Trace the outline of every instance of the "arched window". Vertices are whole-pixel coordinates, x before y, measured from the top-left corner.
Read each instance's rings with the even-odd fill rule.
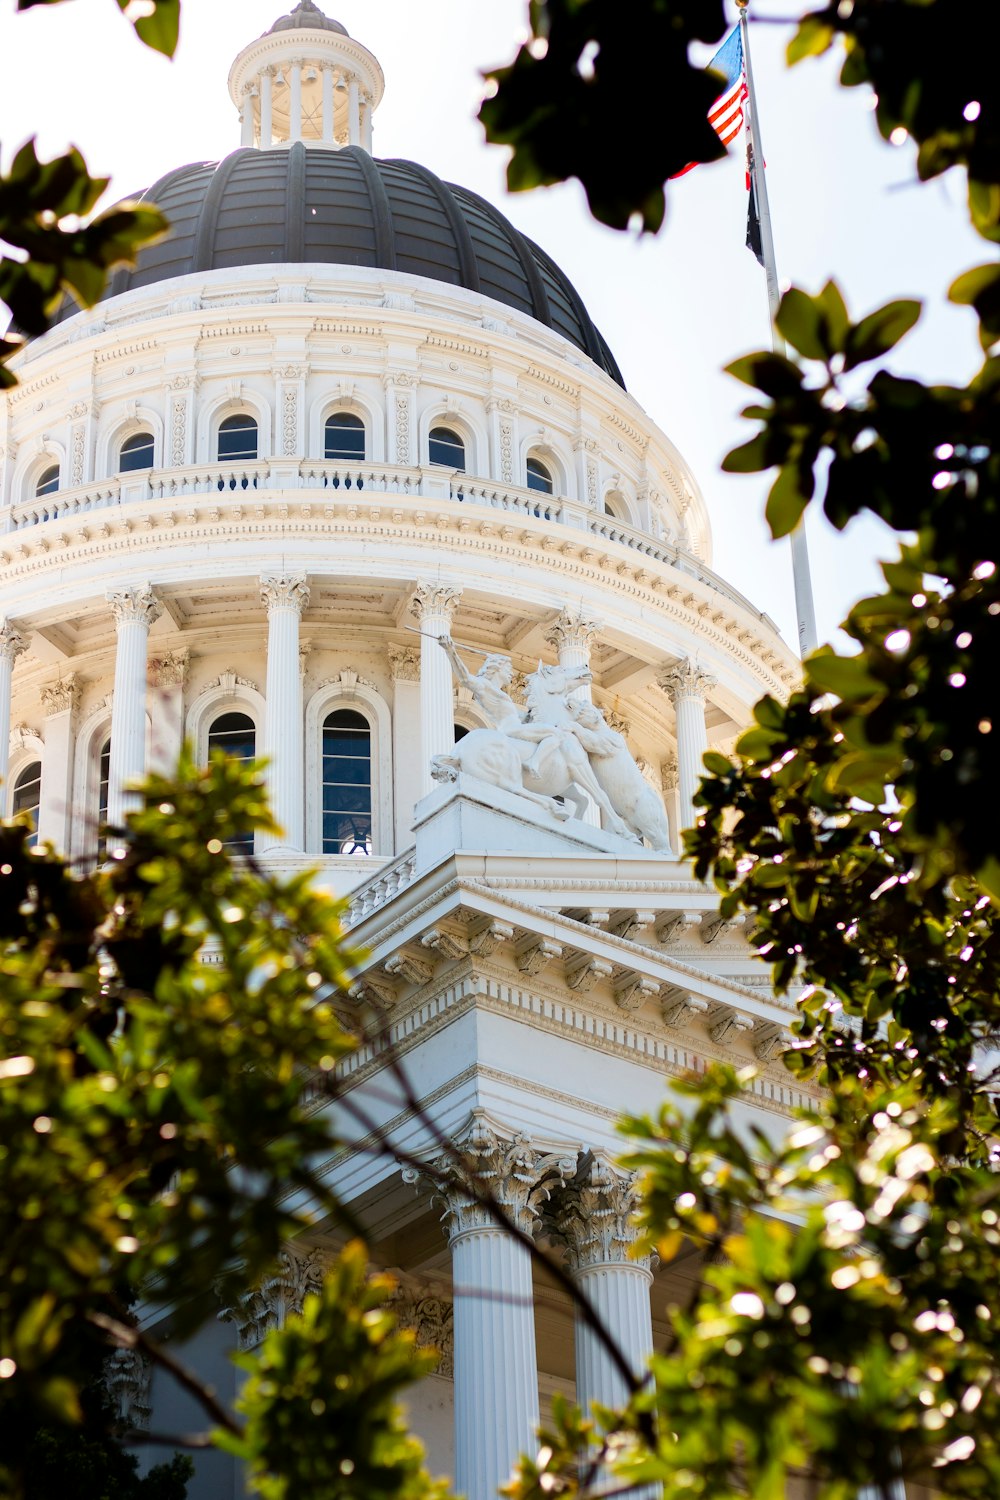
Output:
[[[232,710],[216,718],[209,727],[207,743],[209,756],[217,752],[242,761],[252,760],[256,753],[256,727],[249,715]],[[224,841],[229,849],[242,853],[252,853],[254,841],[253,832],[236,832]]]
[[[110,755],[111,743],[109,737],[102,746],[99,757],[98,792],[98,820],[103,823],[107,819],[109,802],[110,762]]]
[[[362,419],[352,412],[337,412],[328,417],[325,424],[325,442],[324,455],[326,459],[354,460],[363,461],[365,457],[365,428]]]
[[[526,459],[527,487],[532,490],[549,495],[553,494],[553,480],[551,472],[543,462],[536,457],[530,456]]]
[[[465,472],[466,468],[465,444],[460,436],[450,428],[438,426],[431,429],[429,436],[429,463],[436,465],[442,465],[458,472]]]
[[[46,468],[38,477],[35,487],[35,496],[39,498],[52,494],[58,490],[60,478],[60,470],[58,465],[53,465]]]
[[[224,419],[219,425],[217,443],[217,457],[220,462],[245,461],[257,460],[258,454],[258,425],[254,417],[246,413],[240,413]]]
[[[151,468],[153,464],[154,450],[154,441],[152,433],[144,431],[132,434],[122,442],[119,452],[119,472],[133,472]]]
[[[468,727],[462,724],[456,722],[453,727],[454,731],[454,739],[456,744],[467,735],[470,731]]]
[[[40,761],[33,761],[23,768],[14,781],[12,811],[12,815],[27,814],[30,818],[32,832],[28,839],[29,848],[37,845],[37,828],[40,799],[42,766]]]
[[[322,853],[364,856],[372,852],[371,728],[366,718],[354,710],[337,709],[324,719],[322,733]]]

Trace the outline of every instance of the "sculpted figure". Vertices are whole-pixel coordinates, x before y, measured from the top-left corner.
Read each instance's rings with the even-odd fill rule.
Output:
[[[591,679],[589,669],[541,665],[528,679],[528,712],[524,716],[507,692],[514,671],[508,658],[499,654],[489,656],[476,674],[468,673],[449,637],[439,637],[457,675],[496,728],[472,730],[448,754],[436,755],[430,771],[435,780],[454,780],[460,771],[525,797],[564,819],[571,811],[553,800],[562,796],[578,818],[585,814],[590,796],[601,809],[609,830],[629,839],[633,834],[615,811],[594,774],[567,707],[570,692]]]
[[[600,709],[590,702],[570,699],[567,706],[575,724],[576,733],[589,758],[594,774],[615,810],[634,834],[647,839],[654,851],[671,853],[668,824],[662,804],[637,767],[623,736],[608,725]]]

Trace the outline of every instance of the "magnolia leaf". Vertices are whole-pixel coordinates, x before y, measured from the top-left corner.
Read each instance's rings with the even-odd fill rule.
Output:
[[[809,493],[804,493],[799,466],[793,463],[789,463],[782,467],[769,493],[765,514],[774,539],[778,539],[793,532],[800,521],[811,494],[811,471],[809,477]]]

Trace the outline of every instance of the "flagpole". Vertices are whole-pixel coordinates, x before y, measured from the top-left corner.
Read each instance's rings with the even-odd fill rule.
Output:
[[[751,145],[750,168],[759,216],[761,241],[772,334],[772,348],[776,354],[785,355],[785,344],[775,322],[781,298],[777,272],[773,238],[752,70],[749,40],[748,11],[749,0],[737,0],[748,95],[748,115]],[[803,657],[817,647],[818,639],[806,534],[801,520],[790,537],[800,653]]]

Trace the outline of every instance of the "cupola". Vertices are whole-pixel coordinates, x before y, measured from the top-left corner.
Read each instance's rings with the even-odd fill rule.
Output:
[[[277,20],[265,34],[241,50],[231,68],[228,81],[230,95],[241,116],[241,145],[266,150],[298,143],[332,150],[354,145],[372,153],[372,114],[382,97],[385,82],[377,58],[349,36],[343,24],[325,15],[312,0],[299,0],[291,12]]]

